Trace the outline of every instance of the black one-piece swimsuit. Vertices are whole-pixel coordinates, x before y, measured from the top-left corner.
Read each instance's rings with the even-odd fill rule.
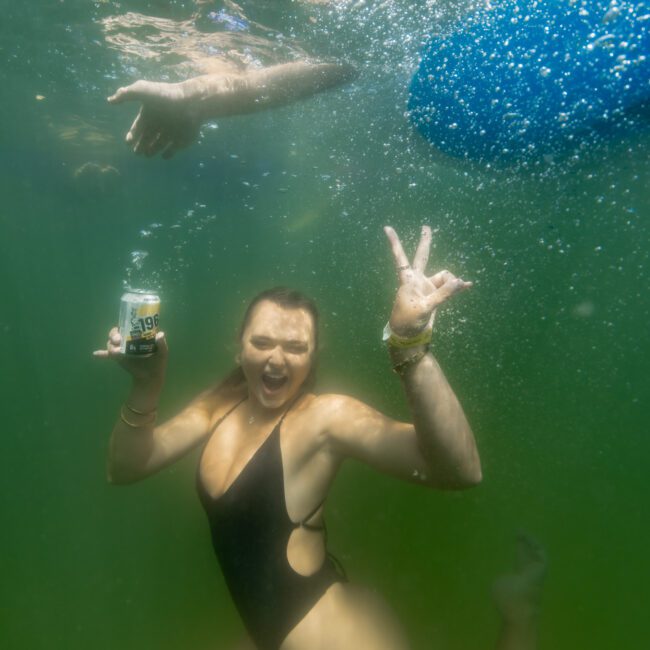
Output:
[[[314,513],[298,524],[290,519],[286,508],[283,467],[280,443],[280,429],[284,415],[274,429],[224,494],[215,499],[208,494],[197,473],[197,487],[200,499],[208,517],[214,549],[228,587],[245,626],[259,650],[277,650],[288,634],[312,608],[332,583],[345,580],[329,555],[319,570],[310,576],[302,576],[293,570],[287,561],[287,549],[290,535],[298,527],[322,529],[307,523]],[[237,404],[214,426],[213,431],[239,405]]]

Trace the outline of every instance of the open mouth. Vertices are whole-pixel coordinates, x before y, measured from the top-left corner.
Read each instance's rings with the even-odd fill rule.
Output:
[[[262,381],[265,387],[269,391],[276,391],[282,388],[288,381],[288,377],[284,375],[273,375],[265,373],[262,376]]]

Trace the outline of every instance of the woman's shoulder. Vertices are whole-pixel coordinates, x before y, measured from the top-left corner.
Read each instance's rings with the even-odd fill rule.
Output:
[[[353,417],[358,408],[364,404],[353,397],[344,394],[332,393],[328,393],[318,394],[310,393],[301,398],[295,409],[297,415],[303,416],[321,428],[327,428],[332,421],[347,417]]]
[[[346,395],[334,393],[313,393],[305,393],[298,401],[296,405],[296,410],[301,411],[305,411],[319,409],[336,407],[354,399]]]
[[[247,391],[245,383],[234,383],[226,380],[215,384],[207,388],[194,398],[194,404],[201,407],[208,413],[212,415],[231,408],[243,400],[247,396]]]

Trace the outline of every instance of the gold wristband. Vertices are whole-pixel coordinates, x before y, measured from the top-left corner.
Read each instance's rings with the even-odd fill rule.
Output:
[[[124,414],[124,404],[120,409],[120,418],[123,423],[132,428],[146,428],[152,426],[156,419],[156,411],[151,412],[152,418],[147,421],[143,423],[138,424],[130,421]]]

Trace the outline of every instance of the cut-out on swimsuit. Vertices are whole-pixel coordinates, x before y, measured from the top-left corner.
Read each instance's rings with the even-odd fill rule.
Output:
[[[277,650],[288,634],[310,610],[332,584],[347,579],[338,570],[329,553],[322,566],[313,575],[303,576],[292,569],[286,556],[291,532],[300,527],[312,530],[324,530],[324,526],[312,525],[308,523],[321,506],[322,502],[302,522],[294,523],[287,513],[284,486],[284,476],[280,440],[280,428],[285,416],[285,412],[270,434],[222,496],[213,499],[207,492],[197,471],[197,487],[200,499],[208,517],[214,549],[228,587],[245,626],[259,650]],[[231,408],[213,427],[212,433],[241,402]]]

